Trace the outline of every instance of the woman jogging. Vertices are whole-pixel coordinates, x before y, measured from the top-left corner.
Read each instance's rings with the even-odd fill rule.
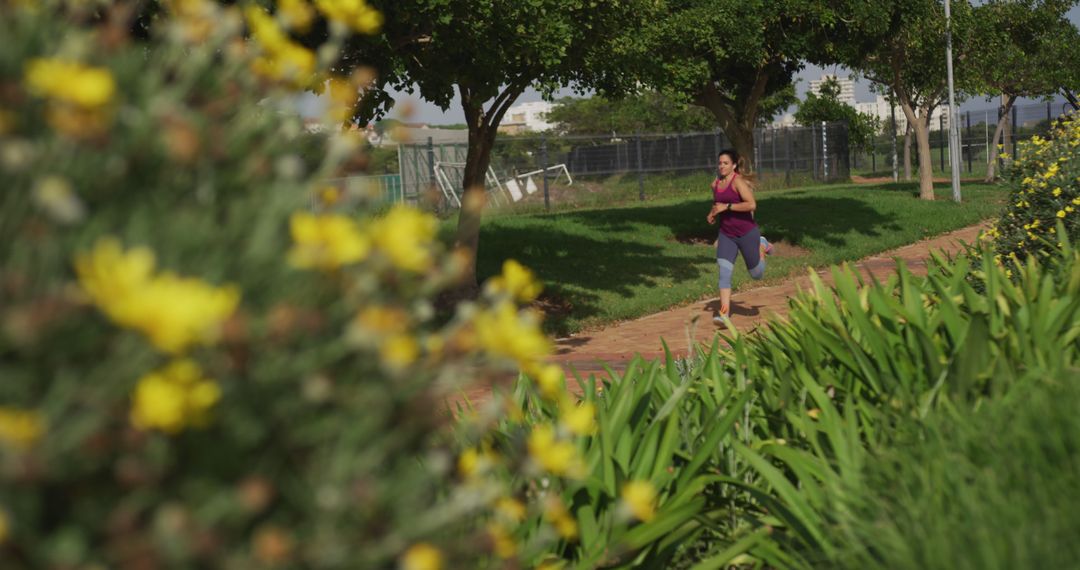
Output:
[[[736,257],[740,251],[751,278],[757,280],[764,276],[766,255],[771,251],[771,245],[761,236],[759,228],[754,219],[756,204],[752,186],[739,172],[739,156],[736,151],[728,149],[720,152],[718,158],[718,175],[712,186],[714,204],[706,219],[710,225],[719,219],[719,228],[716,253],[719,272],[720,308],[713,318],[715,324],[722,325],[730,313],[731,283]]]

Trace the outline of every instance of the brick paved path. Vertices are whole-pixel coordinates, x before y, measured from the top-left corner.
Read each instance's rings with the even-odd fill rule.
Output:
[[[697,342],[711,343],[717,328],[710,320],[719,300],[712,298],[684,306],[556,340],[556,353],[550,360],[563,366],[569,375],[571,367],[585,376],[592,374],[607,376],[602,367],[605,363],[615,370],[623,370],[633,356],[638,353],[647,359],[663,356],[662,338],[676,356],[688,353],[688,328],[695,317],[694,337]],[[989,224],[980,224],[869,257],[852,264],[861,274],[883,280],[895,271],[895,259],[903,259],[913,274],[924,275],[930,250],[957,252],[961,250],[960,242],[974,242],[978,234]],[[786,316],[788,299],[799,290],[809,288],[809,278],[804,274],[776,285],[735,291],[732,298],[732,320],[740,331],[750,331],[771,315]],[[493,385],[509,386],[517,374],[507,374],[479,379],[450,399],[454,402],[470,401],[475,404],[486,400]],[[833,280],[827,267],[817,271],[825,283],[831,284]],[[575,393],[578,389],[576,383],[571,381],[566,385]]]
[[[556,354],[552,361],[582,372],[600,371],[602,361],[619,370],[637,353],[648,359],[663,356],[662,337],[674,354],[687,354],[690,323],[697,317],[692,333],[697,342],[710,343],[717,329],[710,319],[719,305],[718,297],[706,300],[565,338],[556,340]],[[930,249],[956,253],[962,249],[959,242],[973,242],[986,224],[980,224],[869,257],[852,264],[860,273],[883,280],[895,271],[895,259],[903,259],[914,274],[925,274]],[[734,291],[731,310],[733,323],[741,331],[750,331],[771,315],[787,315],[787,302],[800,288],[807,289],[810,282],[807,274],[772,286]],[[829,270],[825,268],[817,271],[825,282],[831,284],[832,280]]]

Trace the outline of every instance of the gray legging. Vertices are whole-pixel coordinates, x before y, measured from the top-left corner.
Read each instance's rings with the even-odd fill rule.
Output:
[[[741,251],[745,263],[751,277],[756,280],[764,277],[765,265],[765,259],[760,255],[761,237],[759,228],[756,227],[744,235],[734,238],[728,236],[719,231],[717,245],[717,262],[719,269],[719,289],[730,289],[736,256]]]

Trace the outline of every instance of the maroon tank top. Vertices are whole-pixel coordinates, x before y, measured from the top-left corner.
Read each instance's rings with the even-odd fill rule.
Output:
[[[757,227],[752,212],[724,211],[717,216],[720,222],[720,231],[732,238],[740,237]],[[739,173],[735,173],[728,185],[720,189],[721,180],[715,179],[712,185],[714,203],[730,204],[737,204],[743,201],[734,186],[734,182]]]

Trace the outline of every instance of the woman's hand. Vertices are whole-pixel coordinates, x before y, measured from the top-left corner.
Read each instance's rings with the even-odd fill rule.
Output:
[[[707,221],[711,226],[715,221],[716,216],[723,210],[720,204],[714,204],[706,218]]]

